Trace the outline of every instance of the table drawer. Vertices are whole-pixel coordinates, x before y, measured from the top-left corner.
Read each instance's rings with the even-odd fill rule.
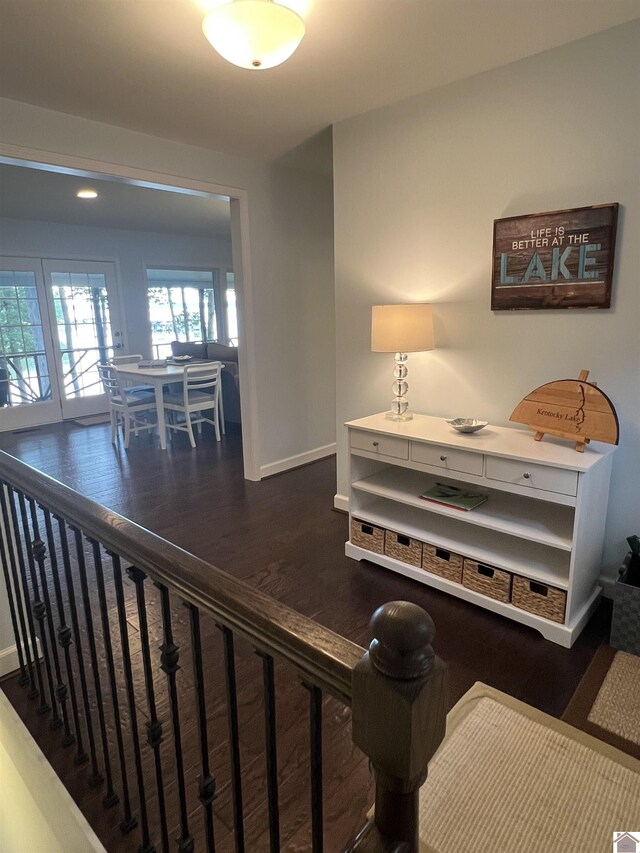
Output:
[[[483,455],[479,453],[471,453],[466,451],[432,445],[413,442],[411,448],[411,457],[413,461],[438,467],[447,470],[482,476],[483,470]]]
[[[409,456],[409,444],[408,440],[400,437],[384,435],[365,431],[356,430],[352,430],[350,436],[350,444],[352,448],[364,450],[382,455],[400,459],[408,460]]]
[[[525,487],[574,496],[577,494],[578,472],[541,465],[533,463],[487,456],[485,470],[487,479],[495,480]]]

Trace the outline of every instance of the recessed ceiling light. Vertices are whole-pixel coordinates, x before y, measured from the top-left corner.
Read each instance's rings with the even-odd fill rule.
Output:
[[[95,190],[89,189],[84,189],[77,192],[77,198],[84,199],[93,199],[97,198],[98,194]]]

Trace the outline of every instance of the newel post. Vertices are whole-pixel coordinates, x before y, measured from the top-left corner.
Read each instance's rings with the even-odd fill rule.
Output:
[[[350,853],[401,853],[418,853],[418,793],[427,776],[428,764],[444,737],[446,717],[446,666],[434,653],[431,644],[436,633],[432,618],[421,607],[408,602],[396,601],[385,604],[376,610],[369,623],[374,637],[368,650],[354,670],[352,702],[354,743],[369,757],[376,783],[375,815],[349,849]]]

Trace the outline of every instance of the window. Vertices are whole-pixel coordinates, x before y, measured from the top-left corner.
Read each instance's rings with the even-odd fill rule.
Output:
[[[215,342],[226,340],[225,319],[221,310],[220,277],[219,270],[175,270],[147,269],[147,276],[149,312],[153,350],[156,356],[163,356],[169,353],[171,341]]]
[[[227,270],[226,275],[225,307],[226,311],[227,339],[225,343],[238,347],[238,329],[236,299],[235,283],[233,271]]]

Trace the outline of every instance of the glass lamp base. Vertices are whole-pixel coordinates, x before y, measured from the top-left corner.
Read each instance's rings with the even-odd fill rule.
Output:
[[[406,362],[408,357],[406,353],[396,352],[395,357],[394,381],[392,384],[392,388],[394,395],[391,401],[390,409],[385,415],[386,419],[399,422],[413,420],[413,413],[407,410],[409,405],[406,395],[409,387],[406,381],[407,372]]]
[[[385,418],[394,421],[408,421],[413,419],[413,412],[407,411],[401,414],[391,411],[385,412]]]

